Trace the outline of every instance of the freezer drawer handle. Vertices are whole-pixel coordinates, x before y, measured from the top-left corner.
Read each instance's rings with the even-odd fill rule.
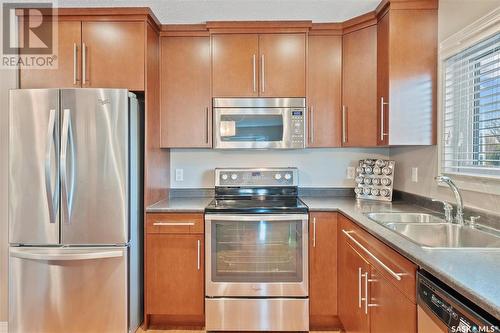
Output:
[[[55,139],[54,140],[55,122],[55,109],[51,109],[49,115],[49,120],[46,140],[45,159],[45,185],[47,201],[49,212],[49,223],[56,223],[56,208],[58,205],[58,199],[59,195],[58,191],[59,185],[59,177],[57,177],[55,188],[55,194],[52,193],[51,178],[51,148],[53,147]],[[55,147],[56,151],[57,154],[57,147]]]
[[[80,253],[60,254],[38,253],[23,251],[15,250],[10,251],[11,256],[23,259],[40,260],[52,261],[57,260],[61,261],[76,260],[88,260],[97,259],[112,258],[123,257],[123,251],[110,251],[94,252]]]
[[[353,237],[350,234],[355,232],[351,231],[342,230],[343,233],[352,241],[362,250],[373,259],[392,276],[396,279],[396,280],[401,281],[401,276],[405,275],[403,274],[405,273],[397,273],[395,272],[391,269],[378,258],[374,255],[360,243]]]

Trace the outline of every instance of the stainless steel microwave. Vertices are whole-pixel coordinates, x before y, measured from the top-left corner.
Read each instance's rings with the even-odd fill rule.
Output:
[[[305,147],[306,98],[215,98],[213,102],[214,148],[219,149],[301,149]]]

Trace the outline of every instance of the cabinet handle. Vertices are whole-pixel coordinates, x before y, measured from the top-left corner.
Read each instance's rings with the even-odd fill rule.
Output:
[[[200,270],[201,266],[201,241],[199,240],[197,240],[197,270]]]
[[[310,139],[310,143],[313,143],[314,141],[314,107],[312,106],[310,106],[310,114],[309,121],[310,119],[309,128],[310,136],[309,134]]]
[[[384,97],[381,97],[380,105],[381,113],[380,135],[380,140],[382,141],[384,140],[384,136],[387,136],[387,133],[384,133],[385,129],[384,128],[384,106],[389,104],[388,102],[384,102]]]
[[[263,94],[265,91],[265,57],[263,53],[261,56],[261,90]]]
[[[82,85],[85,85],[86,79],[86,44],[84,43],[82,43]]]
[[[158,221],[153,223],[154,226],[193,226],[196,224],[193,222],[162,222]]]
[[[342,108],[342,141],[343,143],[347,143],[348,137],[347,139],[346,117],[347,119],[347,107],[343,105]]]
[[[207,145],[209,142],[209,133],[210,129],[209,118],[210,120],[209,111],[209,107],[206,107],[206,111],[205,115],[206,119],[206,137],[205,137]]]
[[[364,296],[365,307],[364,308],[365,314],[368,314],[368,275],[369,273],[367,272],[363,274],[363,275],[365,279],[365,283],[364,285],[365,289]]]
[[[312,225],[313,223],[313,247],[316,247],[316,219],[314,216],[313,220]]]
[[[390,269],[390,268],[374,255],[360,243],[353,237],[349,234],[354,233],[354,231],[347,231],[343,229],[342,228],[342,232],[353,242],[368,255],[378,263],[385,270],[398,281],[401,281],[401,276],[405,275],[403,274],[405,273],[397,273]]]
[[[73,45],[73,59],[74,63],[73,70],[73,85],[76,85],[78,80],[77,74],[78,76],[77,69],[77,45],[75,42]]]
[[[257,89],[256,86],[256,54],[253,54],[252,60],[253,64],[253,92],[255,93]]]
[[[358,269],[358,307],[361,308],[362,302],[362,295],[361,297],[362,291],[362,269],[360,266]]]

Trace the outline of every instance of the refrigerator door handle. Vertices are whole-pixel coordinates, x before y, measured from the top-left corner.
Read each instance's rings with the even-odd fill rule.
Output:
[[[62,205],[64,217],[66,223],[70,223],[71,219],[71,211],[73,198],[74,188],[74,183],[72,185],[70,193],[68,193],[67,163],[68,143],[70,140],[72,144],[71,155],[72,159],[71,170],[71,176],[74,182],[75,164],[74,157],[73,136],[72,134],[70,109],[63,109],[63,119],[61,139],[61,162],[60,160],[62,199],[63,205]]]
[[[108,250],[96,251],[90,251],[75,253],[51,253],[38,251],[11,249],[10,251],[10,255],[17,258],[33,260],[54,261],[90,260],[97,259],[112,258],[123,257],[123,251],[112,251]]]
[[[54,142],[55,120],[56,110],[51,108],[49,115],[49,119],[47,133],[46,137],[45,154],[45,162],[44,166],[45,170],[45,185],[46,195],[49,212],[49,223],[56,223],[56,209],[58,197],[58,181],[56,181],[56,188],[53,194],[52,191],[51,176],[51,171],[52,167],[51,162],[51,155],[52,147],[55,145]]]

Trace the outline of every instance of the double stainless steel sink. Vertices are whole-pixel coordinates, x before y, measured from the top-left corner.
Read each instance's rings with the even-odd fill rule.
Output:
[[[500,249],[500,231],[477,224],[473,226],[466,224],[462,225],[447,222],[439,216],[431,214],[423,213],[392,212],[390,213],[370,213],[366,214],[368,218],[405,237],[411,241],[425,248],[440,249],[492,249],[496,248]]]

